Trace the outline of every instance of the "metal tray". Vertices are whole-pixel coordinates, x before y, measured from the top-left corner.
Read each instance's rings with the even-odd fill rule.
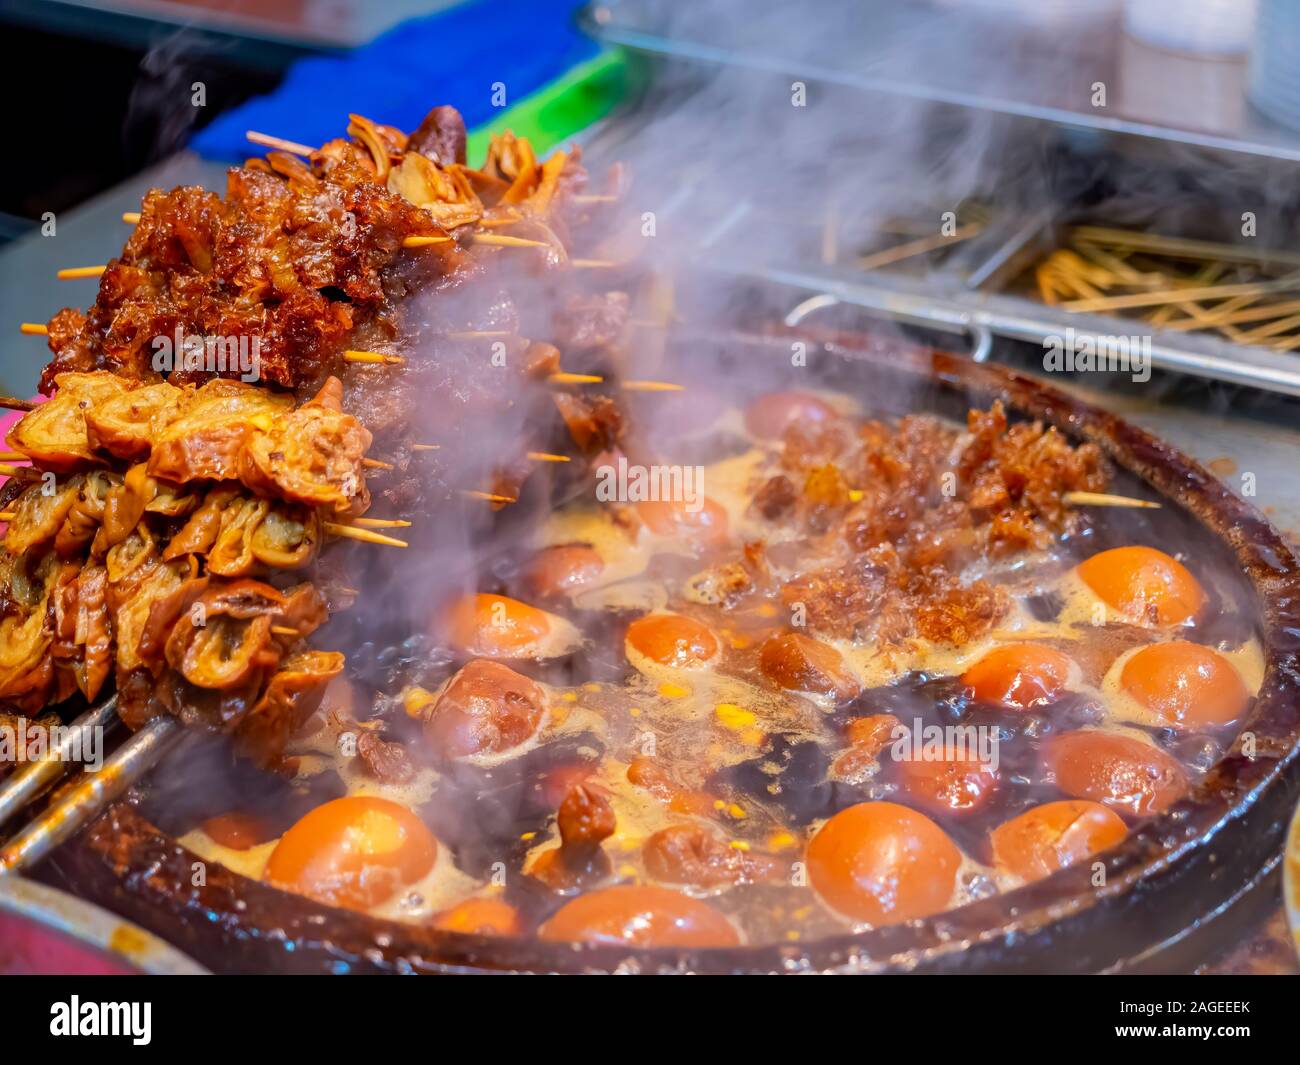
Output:
[[[965,255],[962,271],[934,270],[920,278],[889,267],[866,272],[804,256],[777,267],[757,265],[742,243],[729,240],[758,209],[740,200],[721,219],[694,220],[710,262],[723,272],[788,286],[841,303],[855,305],[902,322],[973,337],[978,358],[989,355],[993,336],[1041,345],[1071,329],[1076,337],[1150,337],[1151,366],[1159,370],[1300,397],[1300,354],[1234,343],[1213,335],[1155,329],[1145,321],[1104,314],[1076,314],[998,288],[1034,251],[1049,248],[1055,227],[1077,207],[1072,203],[1042,204],[1026,217],[1013,212],[971,244],[980,256]],[[1055,124],[1063,142],[1079,143],[1080,132],[1107,136],[1084,144],[1088,153],[1124,155],[1134,143],[1158,165],[1173,149],[1210,150],[1254,157],[1242,163],[1288,174],[1300,155],[1300,134],[1262,125],[1262,118],[1231,136],[1211,136],[1189,129],[998,99],[971,91],[866,76],[823,64],[816,56],[792,58],[773,42],[754,43],[759,34],[739,34],[748,44],[725,46],[707,24],[694,39],[675,38],[655,32],[656,6],[648,0],[617,0],[587,7],[581,17],[585,30],[607,43],[620,45],[677,74],[689,68],[724,65],[757,77],[796,76],[828,84],[847,106],[856,92],[893,95],[1033,120],[1037,134]],[[636,140],[637,131],[653,120],[654,98],[632,99],[586,141],[593,157],[617,158],[619,145]],[[922,33],[935,14],[934,6],[866,4],[855,17],[880,27],[874,54],[884,54],[891,38]],[[684,174],[671,201],[656,205],[659,214],[690,213],[690,175]],[[1072,47],[1079,62],[1096,62],[1106,54],[1097,37],[1082,36]]]

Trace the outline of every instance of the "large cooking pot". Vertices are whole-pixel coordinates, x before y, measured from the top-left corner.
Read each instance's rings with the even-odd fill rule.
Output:
[[[1116,463],[1118,492],[1153,491],[1166,500],[1160,511],[1105,512],[1099,524],[1141,521],[1148,540],[1180,549],[1228,574],[1253,612],[1266,659],[1264,683],[1239,739],[1186,798],[1105,854],[1106,886],[1094,887],[1087,866],[1069,868],[1040,882],[929,919],[811,942],[727,950],[641,951],[445,933],[338,910],[286,894],[222,868],[208,868],[205,883],[194,886],[193,855],[155,827],[138,806],[126,801],[112,808],[58,856],[57,866],[77,890],[144,924],[211,967],[223,971],[845,971],[1095,971],[1119,968],[1186,968],[1218,942],[1232,942],[1241,924],[1264,905],[1275,906],[1286,820],[1300,792],[1300,568],[1279,532],[1188,457],[1122,420],[1010,370],[942,352],[844,334],[806,334],[807,368],[791,370],[791,335],[730,333],[678,336],[670,349],[684,352],[680,380],[709,365],[738,386],[808,385],[810,369],[820,385],[858,396],[866,409],[886,415],[921,409],[961,419],[967,408],[1001,398],[1015,416],[1043,419],[1075,439],[1094,440]]]

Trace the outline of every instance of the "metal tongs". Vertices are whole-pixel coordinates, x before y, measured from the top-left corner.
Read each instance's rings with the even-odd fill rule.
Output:
[[[85,770],[78,781],[62,792],[49,806],[0,848],[0,874],[19,871],[35,864],[100,814],[174,747],[183,735],[183,727],[172,717],[158,717],[149,722],[116,750],[97,771]],[[77,751],[82,750],[92,730],[112,728],[118,724],[116,694],[78,717],[41,759],[27,762],[0,785],[0,829],[65,776]]]

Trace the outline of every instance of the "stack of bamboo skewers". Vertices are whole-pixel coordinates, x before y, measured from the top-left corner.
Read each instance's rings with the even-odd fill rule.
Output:
[[[1033,279],[1042,301],[1070,312],[1133,312],[1154,326],[1167,331],[1214,331],[1236,343],[1260,345],[1280,352],[1300,349],[1300,253],[1274,251],[1097,226],[1074,226],[1063,244],[1035,266]]]

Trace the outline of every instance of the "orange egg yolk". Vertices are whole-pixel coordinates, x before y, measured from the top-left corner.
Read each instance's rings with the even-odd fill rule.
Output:
[[[1143,546],[1128,546],[1105,551],[1091,557],[1078,566],[1077,571],[1084,583],[1107,605],[1121,613],[1125,620],[1138,624],[1164,626],[1179,625],[1194,619],[1206,603],[1206,595],[1195,577],[1175,559],[1161,551]]]
[[[745,427],[753,436],[767,440],[779,439],[792,423],[815,424],[837,418],[838,414],[831,405],[811,393],[789,391],[766,394],[750,403],[745,412]]]
[[[535,655],[540,641],[551,632],[551,616],[544,611],[512,598],[493,594],[479,594],[458,599],[450,613],[450,635],[454,643],[464,652],[485,657],[522,657]]]
[[[1242,715],[1249,701],[1249,694],[1239,674],[1226,658],[1206,647],[1182,640],[1150,645],[1136,652],[1124,663],[1120,680],[1122,689],[1169,727],[1190,730],[1227,725]]]
[[[589,892],[570,901],[541,926],[539,934],[543,940],[646,947],[670,947],[701,948],[738,946],[742,942],[738,930],[725,916],[709,904],[669,889],[656,886],[621,885]]]
[[[998,869],[1028,882],[1040,879],[1112,846],[1124,838],[1127,832],[1125,824],[1117,814],[1099,803],[1083,800],[1064,800],[1035,807],[1000,825],[990,835],[994,861]]]
[[[392,801],[376,797],[349,796],[329,801],[306,814],[285,833],[269,857],[265,878],[276,887],[331,905],[363,911],[384,902],[431,871],[437,855],[438,842],[415,813]]]
[[[505,936],[517,936],[523,932],[523,922],[517,910],[506,901],[489,898],[469,898],[434,916],[431,923],[437,930],[476,935]]]
[[[1064,733],[1048,741],[1046,748],[1047,762],[1061,791],[1075,798],[1088,799],[1136,817],[1162,813],[1187,791],[1187,777],[1181,765],[1162,749],[1134,737],[1092,730],[1078,730]]]
[[[877,925],[895,923],[943,911],[949,905],[962,859],[959,850],[939,826],[924,815],[903,806],[886,802],[865,802],[844,809],[828,820],[811,840],[806,851],[807,872],[812,885],[828,907],[849,918]]]
[[[948,747],[941,758],[914,758],[899,762],[899,777],[908,797],[936,815],[967,814],[986,806],[997,785],[997,773],[986,763],[976,760],[971,752]]]
[[[644,501],[636,504],[636,514],[644,525],[655,534],[705,546],[720,546],[728,540],[728,520],[726,510],[718,503],[706,497],[699,501],[701,505],[694,511],[684,501]]]
[[[676,614],[653,614],[637,619],[629,625],[626,638],[629,645],[640,654],[659,664],[675,668],[696,668],[715,658],[719,649],[718,640],[708,627],[692,618]]]
[[[235,850],[246,850],[272,839],[276,835],[263,819],[251,814],[240,812],[232,812],[206,819],[201,826],[204,832],[217,844]]]
[[[998,647],[985,655],[965,672],[961,678],[963,685],[972,689],[976,699],[1017,709],[1026,709],[1052,702],[1064,691],[1069,679],[1072,664],[1070,658],[1053,648],[1031,643],[1016,643]]]
[[[604,561],[593,548],[585,544],[567,544],[550,547],[538,552],[528,569],[527,576],[530,586],[537,595],[554,597],[567,594],[597,578],[604,569]]]

